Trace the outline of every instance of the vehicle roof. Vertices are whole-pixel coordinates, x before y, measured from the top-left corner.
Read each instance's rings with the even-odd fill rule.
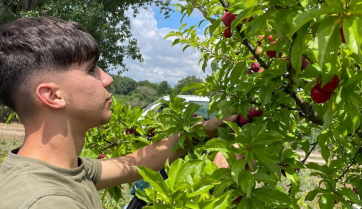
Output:
[[[187,101],[186,102],[194,101],[192,102],[209,102],[209,98],[207,97],[191,95],[177,95],[177,97],[183,98]],[[146,107],[144,109],[144,113],[141,115],[145,115],[150,109],[152,107],[159,101],[162,100],[168,101],[170,100],[169,96],[164,96],[158,99],[157,100]]]
[[[177,97],[183,98],[187,101],[209,101],[209,98],[207,97],[192,95],[177,95]],[[169,101],[169,96],[164,96],[159,99],[157,101],[162,99],[163,100]]]

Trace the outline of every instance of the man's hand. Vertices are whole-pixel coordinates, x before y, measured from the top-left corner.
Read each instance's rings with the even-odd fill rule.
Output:
[[[220,120],[219,120],[215,117],[213,117],[209,120],[205,122],[204,121],[205,130],[208,135],[210,138],[214,138],[218,137],[217,134],[217,128],[225,124],[224,121],[227,121],[232,122],[236,120],[238,116],[239,115],[232,115],[227,117],[226,117]]]

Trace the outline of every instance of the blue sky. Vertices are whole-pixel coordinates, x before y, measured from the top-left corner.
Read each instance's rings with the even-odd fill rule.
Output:
[[[189,75],[194,75],[202,79],[206,77],[206,74],[202,72],[201,67],[198,66],[200,55],[199,51],[189,48],[183,52],[182,50],[183,46],[179,45],[172,47],[171,48],[172,38],[164,40],[164,37],[171,31],[177,31],[181,25],[180,20],[182,15],[175,11],[176,12],[171,13],[171,18],[165,19],[163,15],[159,13],[159,9],[155,7],[146,10],[142,8],[136,18],[131,18],[132,30],[133,35],[137,39],[144,61],[143,63],[129,59],[125,60],[125,64],[130,68],[130,71],[122,73],[122,76],[127,76],[137,81],[148,80],[154,83],[158,83],[165,80],[172,86],[176,85],[179,80],[188,76]],[[194,25],[198,25],[202,18],[202,14],[198,11],[194,11],[190,17],[185,17],[183,23],[188,23],[188,26]],[[202,36],[204,30],[207,25],[206,21],[197,32]],[[116,70],[110,73],[115,73],[118,71]]]
[[[182,16],[179,12],[175,11],[171,13],[170,18],[165,19],[163,15],[159,13],[159,8],[155,7],[152,8],[155,14],[155,18],[157,21],[157,27],[160,28],[167,28],[178,29],[181,24],[180,21],[182,17]],[[191,26],[192,25],[198,25],[201,20],[202,20],[201,13],[199,13],[196,11],[189,17],[186,15],[184,18],[182,23],[186,23]],[[207,24],[205,21],[203,24],[202,22],[201,28],[205,26]]]

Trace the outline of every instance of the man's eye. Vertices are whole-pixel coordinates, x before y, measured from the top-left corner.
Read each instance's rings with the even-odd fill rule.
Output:
[[[89,73],[94,73],[95,71],[95,66],[93,66],[89,71]]]

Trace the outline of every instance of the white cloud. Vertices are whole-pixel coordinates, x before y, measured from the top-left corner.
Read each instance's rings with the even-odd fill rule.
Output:
[[[182,50],[184,46],[178,45],[171,47],[172,40],[168,39],[164,40],[164,36],[172,30],[171,28],[157,28],[157,22],[153,11],[141,9],[137,17],[132,19],[132,32],[134,36],[138,41],[144,61],[143,63],[129,59],[125,60],[125,64],[130,68],[130,71],[122,73],[123,76],[127,76],[137,81],[144,80],[148,80],[154,83],[158,83],[166,79],[171,86],[176,85],[179,80],[190,75],[194,75],[200,78],[205,78],[207,75],[202,72],[201,68],[198,64],[200,57],[200,52],[190,47],[184,52]],[[119,70],[116,70],[111,73],[115,73]]]

